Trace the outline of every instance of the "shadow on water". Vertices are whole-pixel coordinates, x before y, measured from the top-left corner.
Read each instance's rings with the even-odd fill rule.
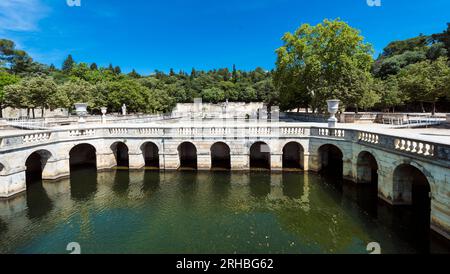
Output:
[[[27,215],[29,219],[37,219],[45,217],[53,208],[53,202],[52,202],[43,186],[42,180],[37,180],[39,181],[28,182],[27,185],[26,197],[27,205]]]
[[[263,198],[270,194],[271,190],[271,174],[270,172],[260,171],[251,171],[249,174],[249,183],[250,191],[251,195],[257,198]]]
[[[0,236],[1,236],[7,232],[8,230],[8,226],[6,222],[4,222],[1,218],[0,221]]]
[[[89,166],[81,167],[71,168],[70,185],[70,190],[72,199],[79,201],[85,201],[90,199],[97,191],[97,171],[95,167]]]
[[[215,200],[224,200],[229,196],[231,189],[231,172],[227,171],[212,171],[210,175],[210,181],[212,185],[212,192]]]
[[[128,169],[118,169],[115,171],[114,182],[112,189],[115,194],[120,195],[126,194],[129,188],[130,182],[130,173]]]
[[[196,171],[183,171],[176,174],[176,179],[179,183],[178,185],[178,189],[180,194],[180,198],[183,203],[185,207],[191,207],[196,198],[196,194],[198,189],[197,177],[198,175]]]
[[[343,186],[343,198],[355,203],[360,210],[360,214],[364,214],[369,216],[371,220],[375,220],[388,228],[394,234],[396,238],[400,239],[408,244],[415,252],[424,254],[433,253],[447,253],[450,249],[450,245],[449,241],[442,239],[431,231],[430,226],[430,207],[428,201],[421,201],[412,206],[392,206],[384,202],[378,198],[377,186],[373,184],[357,184],[345,182]],[[347,203],[349,207],[353,203]]]
[[[290,198],[295,199],[300,199],[303,193],[303,184],[304,184],[303,180],[299,180],[299,178],[303,179],[303,176],[299,177],[299,173],[297,172],[284,172],[282,175],[282,187],[283,195]]]
[[[144,176],[144,180],[142,188],[143,193],[152,193],[157,192],[160,188],[160,182],[161,178],[159,170],[145,170]]]

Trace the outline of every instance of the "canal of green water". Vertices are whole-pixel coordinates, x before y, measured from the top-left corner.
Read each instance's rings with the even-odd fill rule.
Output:
[[[410,207],[394,208],[378,200],[376,190],[369,186],[358,186],[333,178],[295,172],[280,173],[260,172],[170,172],[118,170],[98,173],[95,169],[83,169],[72,172],[71,178],[54,182],[36,182],[29,184],[27,193],[11,199],[0,201],[0,253],[70,253],[65,249],[70,242],[79,242],[82,253],[192,253],[196,254],[215,253],[262,254],[285,253],[292,254],[315,253],[369,253],[366,249],[368,243],[379,242],[383,253],[450,253],[448,243],[430,233],[426,215]]]

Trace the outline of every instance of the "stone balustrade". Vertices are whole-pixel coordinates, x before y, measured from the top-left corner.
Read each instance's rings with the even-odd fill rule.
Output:
[[[220,126],[216,127],[212,126],[172,127],[139,127],[89,128],[45,131],[7,136],[3,136],[0,140],[0,152],[7,150],[30,145],[42,144],[61,141],[75,140],[86,138],[99,138],[118,137],[122,138],[147,136],[149,137],[172,138],[215,138],[219,137],[228,138],[294,138],[301,137],[324,138],[332,138],[341,139],[352,142],[357,142],[382,148],[394,152],[405,153],[415,157],[450,161],[450,145],[438,144],[424,141],[398,137],[350,129],[336,129],[313,127],[282,126],[266,125],[260,127],[256,126],[241,126]]]

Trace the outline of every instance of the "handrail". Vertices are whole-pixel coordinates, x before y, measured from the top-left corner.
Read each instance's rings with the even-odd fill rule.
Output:
[[[145,126],[139,127],[135,126],[111,126],[83,127],[35,131],[25,133],[0,136],[0,152],[23,147],[62,141],[98,138],[128,138],[132,137],[139,138],[143,137],[164,138],[214,138],[220,137],[229,138],[296,138],[300,137],[321,138],[330,138],[363,144],[381,148],[394,152],[407,154],[416,157],[450,161],[450,145],[422,140],[389,135],[352,129],[317,127],[311,126],[282,125],[268,124],[220,125],[197,125],[193,124],[189,126],[169,125]]]

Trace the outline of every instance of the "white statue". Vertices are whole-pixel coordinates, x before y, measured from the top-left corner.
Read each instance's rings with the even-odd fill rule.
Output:
[[[122,109],[122,115],[125,116],[127,115],[127,108],[125,104],[123,104]]]

